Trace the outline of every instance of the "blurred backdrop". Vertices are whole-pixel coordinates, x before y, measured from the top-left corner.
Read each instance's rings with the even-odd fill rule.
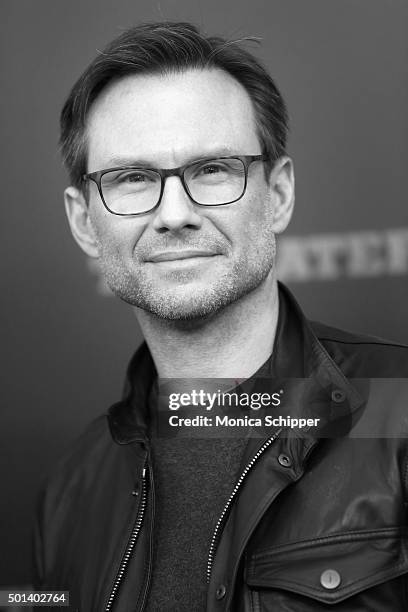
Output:
[[[59,111],[73,82],[101,47],[125,28],[144,20],[189,20],[211,33],[231,37],[255,34],[264,40],[256,53],[265,61],[288,102],[292,127],[289,147],[297,172],[297,210],[289,231],[280,242],[280,271],[311,318],[354,330],[408,342],[408,219],[406,189],[408,154],[407,114],[408,102],[408,5],[405,0],[256,0],[161,0],[153,3],[147,0],[1,0],[1,178],[2,380],[0,447],[1,517],[0,586],[30,583],[30,535],[37,491],[48,469],[94,416],[105,411],[120,395],[126,363],[141,339],[132,310],[106,292],[95,268],[90,266],[71,238],[64,215],[62,193],[66,180],[57,149]]]

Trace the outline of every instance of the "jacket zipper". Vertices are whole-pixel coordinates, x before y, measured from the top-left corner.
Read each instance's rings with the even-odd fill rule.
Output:
[[[105,608],[105,612],[111,612],[114,600],[125,573],[134,548],[142,525],[146,507],[147,496],[146,475],[146,467],[144,467],[142,474],[142,489],[140,506],[135,523],[119,568]]]
[[[153,471],[151,467],[149,468],[150,488],[151,495],[152,517],[150,524],[149,546],[150,550],[149,557],[149,562],[147,570],[147,578],[145,582],[145,587],[140,607],[140,612],[143,612],[146,602],[149,590],[151,576],[152,570],[153,546],[153,532],[154,526],[155,504],[155,497],[153,475]]]
[[[248,463],[243,471],[230,495],[218,520],[213,534],[210,546],[207,565],[207,583],[209,583],[211,578],[212,568],[219,537],[227,515],[230,509],[231,505],[248,473],[264,452],[276,439],[283,429],[279,429],[275,434],[266,441]]]

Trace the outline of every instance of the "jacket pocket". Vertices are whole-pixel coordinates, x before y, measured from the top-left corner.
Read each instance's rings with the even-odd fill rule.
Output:
[[[254,609],[261,610],[277,609],[282,610],[317,610],[348,601],[345,610],[406,610],[405,580],[394,581],[394,579],[408,572],[407,533],[404,528],[395,527],[377,530],[352,532],[313,539],[276,547],[254,551],[247,556],[246,569],[246,584],[254,591]],[[292,599],[293,607],[288,606]],[[319,606],[318,602],[325,605]]]

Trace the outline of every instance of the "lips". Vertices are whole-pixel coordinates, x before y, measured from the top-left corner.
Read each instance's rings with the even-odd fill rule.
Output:
[[[175,250],[173,251],[165,251],[156,253],[150,256],[147,260],[149,262],[155,263],[171,261],[175,261],[195,258],[204,257],[212,257],[218,254],[212,251],[198,250]]]

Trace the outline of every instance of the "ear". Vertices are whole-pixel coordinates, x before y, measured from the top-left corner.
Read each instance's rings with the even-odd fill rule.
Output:
[[[270,174],[269,181],[274,209],[273,231],[277,234],[281,233],[285,230],[289,223],[293,213],[295,198],[295,184],[293,162],[289,157],[285,156],[277,160]]]
[[[82,192],[74,187],[70,186],[64,192],[64,199],[66,212],[70,226],[71,231],[74,238],[83,251],[89,256],[95,258],[99,257],[99,252],[98,241],[90,218],[88,205]]]

